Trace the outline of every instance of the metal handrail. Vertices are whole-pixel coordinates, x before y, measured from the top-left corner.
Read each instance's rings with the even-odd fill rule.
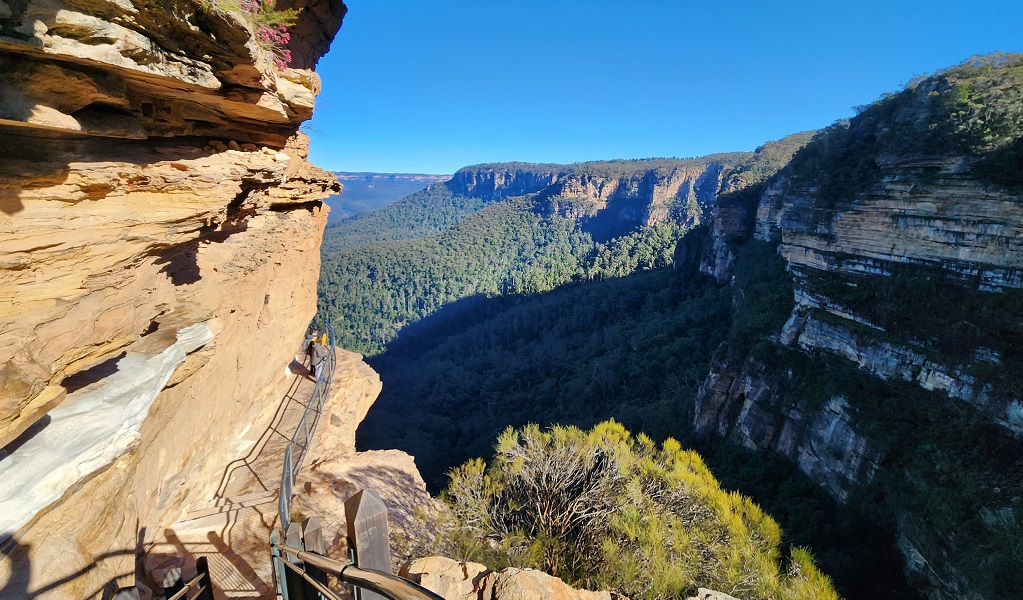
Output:
[[[194,588],[199,592],[203,591],[204,586],[197,586],[203,577],[201,573],[191,580],[183,585],[183,588],[165,600],[179,600],[185,597],[188,592]]]
[[[336,363],[335,344],[335,332],[332,326],[327,322],[328,344],[328,351],[321,377],[317,379],[312,394],[301,419],[290,439],[285,452],[278,503],[279,517],[282,530],[286,531],[290,523],[291,497],[294,483],[302,464],[312,436],[315,431],[325,400],[329,394]]]
[[[272,548],[295,556],[306,564],[336,577],[341,581],[382,595],[392,600],[445,600],[441,596],[408,580],[382,571],[361,568],[349,563],[343,563],[321,555],[282,545],[272,544]],[[324,586],[309,576],[307,572],[290,563],[281,556],[274,556],[274,559],[280,561],[315,586],[319,592],[324,593]],[[332,592],[324,595],[331,600],[338,599],[337,595]]]

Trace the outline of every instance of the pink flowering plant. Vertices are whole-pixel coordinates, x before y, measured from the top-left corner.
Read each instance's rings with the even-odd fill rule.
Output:
[[[281,25],[260,27],[257,32],[257,36],[261,44],[272,52],[273,56],[273,60],[279,71],[282,71],[287,68],[291,60],[291,53],[288,44],[290,40],[290,34],[285,26]]]
[[[271,53],[275,65],[280,72],[289,67],[291,54],[289,47],[290,35],[288,28],[295,23],[298,13],[295,9],[276,10],[275,6],[276,0],[201,0],[202,5],[209,10],[237,13],[243,16],[256,28],[256,39],[260,46]]]

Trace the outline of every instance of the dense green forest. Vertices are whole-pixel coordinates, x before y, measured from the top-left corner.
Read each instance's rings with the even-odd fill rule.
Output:
[[[349,240],[345,250],[325,254],[321,280],[320,311],[334,320],[342,346],[368,354],[378,354],[403,328],[457,301],[446,318],[453,318],[457,311],[472,304],[473,299],[544,292],[575,280],[603,279],[670,264],[675,245],[684,228],[670,224],[640,230],[600,245],[574,221],[557,215],[544,215],[537,209],[535,196],[518,197],[491,204],[474,212],[462,212],[466,204],[454,202],[460,198],[441,191],[422,192],[444,201],[447,212],[430,216],[433,223],[441,220],[458,222],[437,233],[424,235],[433,225],[424,222],[389,231],[390,237],[407,234],[409,239],[394,239],[380,243],[358,245],[358,240]]]
[[[793,295],[783,261],[768,244],[750,243],[742,250],[734,287],[739,304],[733,305],[733,290],[697,274],[691,265],[672,265],[674,246],[686,235],[705,235],[705,226],[691,232],[675,224],[639,229],[600,245],[575,221],[549,214],[536,195],[492,201],[459,197],[444,186],[433,186],[381,211],[348,222],[349,239],[329,238],[335,250],[325,253],[322,288],[336,293],[321,299],[321,308],[344,318],[335,322],[346,347],[364,351],[384,382],[384,391],[359,431],[359,448],[401,448],[411,453],[434,492],[444,488],[447,470],[474,457],[491,457],[494,440],[506,427],[533,424],[590,427],[610,417],[659,441],[674,436],[710,457],[710,465],[727,487],[749,493],[782,521],[784,548],[802,544],[814,548],[841,591],[855,597],[905,590],[888,518],[840,507],[787,462],[693,437],[688,433],[696,390],[705,378],[711,358],[726,339],[731,348],[760,348],[788,315]],[[755,198],[760,187],[812,133],[769,144],[722,175],[723,185],[738,199]],[[869,582],[858,577],[866,567],[876,574]]]
[[[792,305],[792,288],[782,260],[768,243],[749,242],[741,251],[734,287],[739,302],[733,306],[733,289],[688,270],[665,268],[618,278],[577,282],[543,294],[470,300],[444,308],[414,326],[406,328],[385,353],[369,360],[385,382],[382,394],[359,430],[359,448],[400,448],[412,454],[431,489],[438,492],[447,484],[446,472],[455,465],[475,457],[490,457],[495,438],[508,426],[564,424],[587,428],[609,418],[660,441],[673,436],[704,454],[711,469],[726,487],[749,494],[782,524],[784,546],[800,545],[812,548],[841,593],[860,598],[897,591],[912,597],[903,581],[889,515],[836,505],[823,491],[784,460],[735,448],[725,441],[699,439],[690,432],[694,399],[716,350],[725,347],[768,355],[776,347],[764,338],[783,324]],[[866,569],[875,575],[870,580],[860,577]]]
[[[381,210],[361,214],[338,225],[328,227],[324,238],[319,301],[320,314],[334,323],[342,346],[371,356],[384,350],[400,330],[455,302],[470,299],[449,310],[447,318],[454,318],[458,310],[486,297],[541,293],[571,282],[607,279],[671,265],[676,243],[699,218],[701,209],[691,207],[691,199],[679,198],[680,209],[670,220],[654,227],[627,226],[624,233],[610,237],[595,234],[596,224],[584,218],[566,218],[551,209],[551,199],[546,190],[518,197],[459,195],[459,174],[483,171],[525,173],[535,175],[553,172],[633,181],[638,179],[656,181],[681,168],[720,168],[724,191],[743,191],[761,184],[810,138],[809,132],[765,144],[752,153],[730,153],[695,159],[656,159],[601,161],[563,165],[508,163],[468,167],[459,171],[448,185],[435,184]]]

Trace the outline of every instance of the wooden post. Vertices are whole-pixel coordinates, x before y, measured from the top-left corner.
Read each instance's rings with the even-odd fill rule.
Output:
[[[288,568],[281,564],[284,559],[283,554],[278,548],[272,547],[282,543],[282,535],[280,529],[275,529],[271,532],[270,537],[272,560],[272,570],[276,586],[276,590],[278,595],[285,600],[289,600],[289,593],[286,575]]]
[[[291,595],[285,598],[288,600],[315,600],[317,596],[309,596],[305,593],[308,587],[300,574],[284,566],[286,579],[288,590]],[[291,523],[285,535],[285,545],[289,547],[304,550],[301,537],[301,529],[298,523]],[[300,566],[304,563],[296,556],[285,552],[285,559],[296,566]]]
[[[206,556],[200,556],[196,562],[197,574],[203,576],[198,584],[204,588],[199,594],[195,596],[193,600],[214,600],[212,588],[212,581],[208,564],[208,560]]]
[[[355,563],[357,567],[379,570],[391,574],[390,553],[386,507],[375,490],[367,489],[357,493],[345,502],[345,511],[349,544],[355,550]],[[367,590],[360,590],[361,600],[384,600],[383,596]]]
[[[173,567],[165,573],[163,580],[164,594],[166,598],[169,598],[183,589],[184,585],[181,574],[181,567]]]
[[[314,516],[306,519],[302,525],[304,547],[307,552],[315,553],[326,557],[326,548],[322,534],[322,526],[319,519]],[[311,578],[327,586],[327,572],[307,564],[306,570]],[[308,592],[311,598],[322,598],[318,591],[312,585],[307,582],[308,588]]]

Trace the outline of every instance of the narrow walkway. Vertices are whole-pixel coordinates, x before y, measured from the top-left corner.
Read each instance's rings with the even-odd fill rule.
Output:
[[[306,368],[294,362],[290,365],[293,379],[271,422],[247,456],[235,460],[227,465],[215,498],[205,505],[190,507],[183,519],[163,532],[163,541],[154,545],[148,554],[152,557],[167,555],[168,564],[179,562],[181,556],[188,556],[184,571],[193,573],[195,560],[200,556],[208,557],[216,598],[274,598],[267,542],[270,532],[278,520],[278,496],[285,450],[291,437],[300,421],[315,387]],[[150,558],[146,564],[158,564],[158,558]]]

